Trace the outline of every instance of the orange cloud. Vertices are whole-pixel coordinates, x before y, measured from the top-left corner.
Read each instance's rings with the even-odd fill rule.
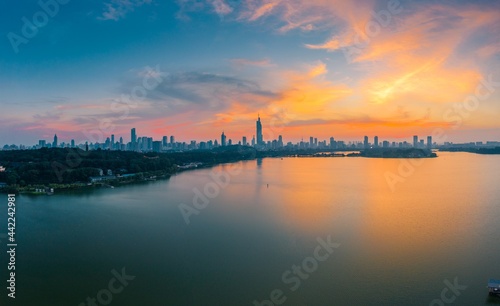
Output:
[[[500,23],[500,16],[496,13],[475,9],[465,11],[438,6],[429,8],[406,18],[405,23],[397,33],[384,34],[372,40],[354,61],[360,63],[368,61],[378,63],[379,69],[375,69],[369,78],[361,82],[367,99],[372,102],[383,103],[398,101],[405,104],[411,101],[415,103],[431,103],[456,102],[473,92],[482,74],[471,56],[456,56],[460,46],[474,33],[489,26]]]
[[[328,72],[326,65],[322,62],[312,67],[305,73],[299,73],[292,71],[284,72],[283,77],[287,83],[286,87],[280,92],[279,98],[272,103],[275,107],[277,106],[287,110],[291,117],[300,117],[304,119],[328,116],[328,111],[331,111],[336,101],[350,94],[351,90],[347,86],[340,84],[335,84],[328,80],[325,76]]]

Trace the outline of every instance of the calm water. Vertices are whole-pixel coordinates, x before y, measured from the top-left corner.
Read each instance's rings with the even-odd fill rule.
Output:
[[[17,297],[15,301],[5,299],[6,289],[1,296],[0,305],[78,305],[109,286],[113,269],[135,276],[122,291],[113,295],[111,305],[253,305],[254,300],[268,300],[273,290],[280,289],[286,297],[285,305],[428,305],[441,296],[446,280],[468,287],[457,291],[445,290],[445,298],[454,299],[453,305],[480,305],[500,303],[500,299],[488,298],[486,286],[488,278],[500,278],[500,188],[500,156],[486,156],[463,153],[439,153],[439,158],[426,160],[403,174],[407,176],[391,190],[384,176],[389,171],[397,174],[403,160],[351,158],[300,158],[268,159],[238,163],[240,174],[230,174],[230,184],[214,189],[212,171],[227,173],[236,166],[228,165],[182,173],[167,180],[138,185],[73,194],[17,198]],[[190,216],[188,226],[178,206],[182,203],[193,206],[194,188],[213,193],[205,208]],[[310,260],[319,245],[318,239],[328,240],[329,235],[332,242],[341,243],[325,261]],[[305,279],[291,282],[293,265],[302,266],[304,261],[310,272],[301,272]],[[0,213],[2,228],[6,227],[6,198]],[[2,254],[1,271],[5,279],[6,259]],[[3,255],[6,248],[4,238],[1,245]],[[288,276],[288,283],[282,280],[283,273]],[[329,253],[321,249],[321,257]]]

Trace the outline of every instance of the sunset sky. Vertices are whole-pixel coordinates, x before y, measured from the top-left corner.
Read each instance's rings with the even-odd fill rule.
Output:
[[[363,135],[378,136],[383,140],[409,140],[413,134],[425,136],[442,127],[450,142],[500,140],[500,1],[462,1],[242,0],[118,0],[106,1],[88,0],[59,4],[59,8],[32,37],[23,37],[23,17],[32,22],[35,15],[43,22],[43,11],[37,1],[0,1],[3,5],[0,21],[0,143],[35,144],[40,139],[51,140],[55,132],[63,142],[73,138],[78,142],[112,134],[130,141],[130,128],[135,127],[139,136],[147,135],[159,139],[164,135],[173,135],[180,141],[218,139],[222,130],[234,141],[255,135],[255,119],[259,113],[263,123],[265,141],[283,135],[285,142],[315,136],[323,140],[332,136],[342,141],[362,140]],[[145,97],[137,98],[137,93],[146,93]]]

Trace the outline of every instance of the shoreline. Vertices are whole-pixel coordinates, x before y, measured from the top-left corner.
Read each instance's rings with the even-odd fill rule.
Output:
[[[367,156],[362,154],[362,151],[334,151],[312,152],[281,152],[277,151],[267,152],[260,151],[255,155],[263,155],[219,162],[207,163],[193,162],[182,166],[176,165],[176,170],[172,172],[171,170],[161,170],[150,172],[130,173],[128,179],[119,176],[113,179],[90,183],[79,182],[64,184],[56,183],[27,185],[23,187],[9,186],[0,189],[0,193],[13,193],[35,196],[48,195],[54,195],[59,192],[66,193],[66,192],[117,188],[130,185],[145,183],[153,181],[169,179],[173,176],[186,171],[205,169],[226,164],[269,158],[340,158],[353,157],[397,159],[414,158],[434,158],[438,157],[434,152],[432,156],[417,156],[413,157],[403,156]]]

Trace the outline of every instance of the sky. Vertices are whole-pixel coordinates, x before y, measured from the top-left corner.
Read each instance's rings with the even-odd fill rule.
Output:
[[[180,141],[218,139],[222,131],[234,141],[255,136],[255,121],[260,114],[264,130],[264,140],[272,140],[283,134],[284,142],[310,138],[362,141],[363,135],[394,141],[411,140],[412,135],[444,135],[443,140],[457,142],[500,140],[500,1],[312,0],[140,0],[80,1],[70,0],[12,1],[0,0],[3,8],[0,19],[0,143],[32,145],[42,139],[51,140],[56,132],[60,141],[103,141],[112,134],[130,142],[130,129],[135,126],[138,136],[160,137],[173,135]]]

